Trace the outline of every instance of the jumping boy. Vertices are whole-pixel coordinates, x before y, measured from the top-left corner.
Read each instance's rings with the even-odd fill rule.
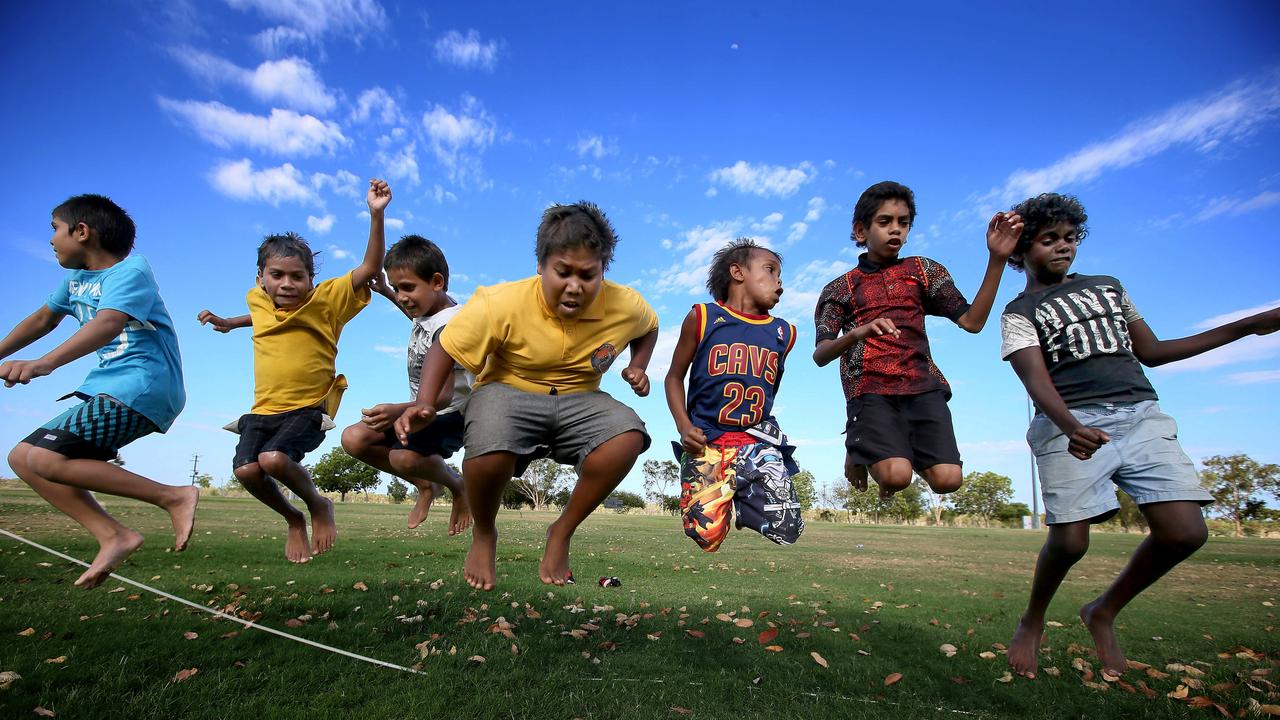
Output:
[[[544,583],[562,585],[570,579],[569,546],[575,529],[612,492],[650,442],[643,422],[634,411],[598,389],[600,382],[624,346],[630,349],[630,362],[621,374],[638,396],[647,396],[650,384],[645,371],[657,339],[657,316],[637,291],[604,279],[617,241],[613,228],[596,206],[583,202],[552,206],[543,213],[536,240],[537,276],[479,289],[456,314],[426,355],[417,403],[396,421],[396,431],[402,442],[436,416],[435,402],[456,361],[478,376],[465,415],[464,483],[475,524],[463,574],[470,586],[488,591],[495,587],[496,517],[505,485],[534,459],[547,456],[578,469],[578,480],[560,517],[550,525],[538,575]]]
[[[825,286],[815,308],[816,344],[813,359],[820,367],[839,357],[840,374],[847,405],[845,475],[854,488],[866,490],[868,470],[886,498],[910,485],[914,471],[920,473],[936,494],[956,491],[962,483],[961,460],[947,403],[951,388],[933,360],[924,324],[925,314],[945,317],[970,333],[979,333],[987,321],[1006,262],[1017,240],[1020,222],[1016,215],[998,213],[989,223],[987,232],[988,264],[973,305],[968,304],[943,265],[925,257],[899,257],[917,214],[912,190],[890,180],[870,186],[860,197],[854,209],[852,238],[858,247],[865,247],[856,267]]]
[[[439,484],[448,486],[454,499],[447,534],[454,535],[470,526],[470,516],[461,479],[444,461],[463,445],[463,409],[475,377],[459,365],[454,366],[453,382],[445,385],[450,398],[437,398],[437,404],[445,407],[429,427],[410,436],[408,444],[401,444],[392,425],[417,397],[423,359],[443,328],[459,307],[448,294],[449,268],[442,250],[434,243],[418,235],[406,235],[389,249],[383,263],[390,285],[390,289],[376,276],[374,288],[392,300],[413,322],[407,350],[410,402],[380,404],[362,411],[362,420],[343,430],[342,441],[343,448],[354,457],[384,472],[407,479],[418,488],[419,496],[409,516],[408,528],[416,528],[425,520]]]
[[[10,355],[52,332],[66,315],[73,315],[81,326],[73,336],[37,360],[16,360],[0,363],[0,378],[7,387],[51,374],[56,369],[96,350],[99,362],[73,394],[81,402],[40,427],[12,449],[8,465],[41,497],[91,532],[101,547],[90,566],[74,583],[83,588],[93,588],[105,580],[116,567],[143,544],[144,536],[115,520],[94,498],[91,491],[142,500],[168,511],[175,529],[175,551],[184,551],[193,530],[199,490],[157,483],[111,463],[122,447],[152,432],[166,432],[185,404],[181,359],[174,327],[146,258],[132,253],[136,225],[124,210],[102,195],[78,195],[52,209],[52,246],[58,263],[69,271],[44,305],[18,324],[0,343],[0,359]]]
[[[681,467],[681,511],[685,533],[707,552],[715,552],[728,533],[735,506],[738,527],[749,527],[779,545],[795,543],[804,526],[791,477],[798,471],[785,438],[771,413],[786,359],[795,342],[796,330],[793,324],[768,314],[782,296],[781,256],[745,237],[720,248],[712,259],[706,284],[715,302],[696,304],[685,318],[665,382],[667,401],[681,440],[673,445]],[[690,376],[687,397],[684,384],[686,373]]]
[[[324,441],[323,415],[333,416],[347,381],[335,371],[338,338],[344,326],[370,302],[369,283],[381,270],[384,246],[384,213],[392,194],[386,182],[371,179],[367,199],[370,215],[369,238],[362,263],[348,274],[314,285],[314,255],[304,239],[292,233],[268,236],[258,248],[258,283],[246,296],[250,314],[225,320],[204,309],[197,318],[222,333],[238,327],[253,327],[255,398],[251,412],[241,417],[236,426],[240,437],[233,462],[234,475],[252,495],[285,518],[288,526],[285,554],[290,562],[301,563],[331,548],[337,536],[332,502],[319,493],[300,460]],[[305,516],[282,495],[272,478],[283,483],[306,503],[312,522],[312,538],[308,541]]]
[[[1131,600],[1203,545],[1208,533],[1200,509],[1213,499],[1200,485],[1197,472],[1177,440],[1176,422],[1158,408],[1156,393],[1141,368],[1186,359],[1252,334],[1267,334],[1280,328],[1280,307],[1187,338],[1160,341],[1135,308],[1120,282],[1110,275],[1087,276],[1068,272],[1087,230],[1085,210],[1075,197],[1044,193],[1013,208],[1026,224],[1008,264],[1027,274],[1026,289],[1006,306],[1002,319],[1002,357],[1009,361],[1038,409],[1026,435],[1040,474],[1048,534],[1036,565],[1028,606],[1009,645],[1008,662],[1015,671],[1034,678],[1046,610],[1068,571],[1088,550],[1090,525],[1111,518],[1120,507],[1112,483],[1124,490],[1138,505],[1150,529],[1124,569],[1100,596],[1078,612],[1091,634],[1104,672],[1119,676],[1127,665],[1113,628],[1116,616]]]

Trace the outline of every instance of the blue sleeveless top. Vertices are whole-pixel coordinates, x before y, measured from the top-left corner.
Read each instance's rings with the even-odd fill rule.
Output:
[[[708,441],[713,441],[726,432],[746,430],[764,420],[772,419],[771,411],[776,391],[783,373],[784,360],[795,343],[796,327],[781,318],[743,314],[718,303],[694,304],[698,344],[690,367],[686,408],[692,422],[705,433]]]

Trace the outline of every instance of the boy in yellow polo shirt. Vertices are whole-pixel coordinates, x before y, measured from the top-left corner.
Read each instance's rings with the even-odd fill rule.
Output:
[[[239,418],[236,428],[240,436],[232,466],[237,479],[255,497],[284,517],[288,525],[285,554],[291,562],[301,563],[331,548],[337,535],[332,502],[319,493],[300,460],[324,441],[323,414],[334,416],[346,381],[335,369],[338,339],[345,324],[370,302],[369,282],[381,271],[384,248],[384,212],[391,199],[390,187],[382,180],[371,180],[367,198],[370,215],[370,234],[362,263],[347,275],[314,284],[314,256],[305,240],[293,233],[268,236],[258,249],[258,283],[247,295],[249,315],[224,319],[204,310],[197,319],[222,333],[238,327],[253,327],[255,398],[251,412]],[[312,537],[309,543],[305,516],[287,501],[271,478],[281,481],[305,503],[312,520]]]
[[[568,548],[575,529],[615,489],[651,441],[637,413],[599,389],[600,381],[624,347],[630,349],[630,362],[621,374],[638,396],[646,396],[650,386],[645,370],[657,340],[657,316],[636,290],[603,279],[616,245],[615,232],[597,206],[582,202],[571,205],[554,205],[544,213],[536,238],[537,276],[478,289],[443,330],[424,360],[416,403],[396,421],[396,431],[403,441],[436,418],[435,403],[456,362],[478,376],[465,415],[463,476],[474,522],[472,543],[463,572],[468,583],[477,589],[492,590],[496,579],[496,517],[505,485],[534,459],[548,456],[577,469],[579,478],[560,517],[550,525],[538,575],[544,583],[562,585],[571,579]]]

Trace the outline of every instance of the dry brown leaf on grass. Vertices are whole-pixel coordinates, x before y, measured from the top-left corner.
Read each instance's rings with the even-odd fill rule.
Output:
[[[954,657],[958,651],[955,645],[949,644],[944,644],[939,647],[939,651],[944,654],[947,658]]]
[[[200,636],[196,632],[190,631],[186,631],[188,632],[184,632],[183,637],[187,640],[195,640]]]
[[[779,632],[777,628],[770,628],[761,632],[758,637],[758,642],[761,644],[769,644],[776,638]]]
[[[995,653],[990,651],[985,651],[978,654],[981,659],[989,660],[994,659],[997,657]]]
[[[55,717],[55,713],[52,711],[40,706],[33,709],[33,713],[39,716],[44,717]]]
[[[680,715],[686,715],[684,716],[692,715],[693,711],[687,708],[682,707],[678,706],[672,706],[670,709],[671,711]]]
[[[810,653],[813,660],[818,664],[824,668],[828,668],[829,666],[828,661],[815,651]]]
[[[688,636],[700,639],[705,637],[705,632],[698,630],[690,629],[685,631]]]
[[[1014,678],[1011,672],[1006,671],[998,678],[995,680],[998,682],[1007,684],[1012,682]]]
[[[67,660],[67,656],[64,655],[53,658],[46,659],[44,662],[50,664],[62,664]]]
[[[33,635],[35,631],[33,627],[29,627],[17,633],[20,637],[21,636],[25,637]]]
[[[352,585],[352,588],[363,592],[368,591],[368,587],[363,581],[359,581]]]
[[[777,645],[769,645],[764,648],[765,651],[772,652],[782,652],[784,647]]]
[[[1175,699],[1184,699],[1188,697],[1189,693],[1189,689],[1187,686],[1179,684],[1174,690],[1167,693],[1167,697]]]
[[[1256,710],[1258,712],[1273,716],[1280,716],[1280,705],[1270,704],[1257,704]],[[1257,702],[1255,701],[1251,701],[1251,705]]]
[[[1056,677],[1060,676],[1061,672],[1059,668],[1050,666],[1043,668],[1042,672],[1052,677]]]
[[[890,686],[900,681],[903,677],[903,673],[894,672],[885,677],[884,682],[884,686]]]
[[[22,678],[18,673],[11,671],[5,671],[0,673],[0,691],[8,690],[13,683]]]
[[[193,667],[194,668],[183,669],[179,671],[174,675],[173,680],[174,683],[186,681],[198,673],[198,669]]]
[[[304,626],[305,624],[304,622],[295,618],[291,618],[285,621],[285,625],[291,628],[298,628]]]
[[[482,656],[478,655],[472,655],[467,660],[468,664],[479,665],[486,663],[486,658]]]
[[[734,625],[740,628],[747,628],[751,627],[755,624],[751,619],[745,618],[740,618],[734,621]]]

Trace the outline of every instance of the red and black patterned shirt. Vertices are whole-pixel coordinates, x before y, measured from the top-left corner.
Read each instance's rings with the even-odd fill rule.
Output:
[[[856,344],[841,356],[839,365],[842,384],[846,400],[863,394],[914,395],[940,389],[950,398],[950,386],[932,359],[924,322],[925,315],[942,316],[956,322],[970,306],[956,287],[949,273],[943,265],[927,258],[915,256],[904,258],[883,266],[874,263],[863,252],[856,267],[828,284],[822,291],[815,309],[816,341],[833,340],[856,327],[881,317],[890,318],[901,334],[897,337],[890,335],[874,336]]]

